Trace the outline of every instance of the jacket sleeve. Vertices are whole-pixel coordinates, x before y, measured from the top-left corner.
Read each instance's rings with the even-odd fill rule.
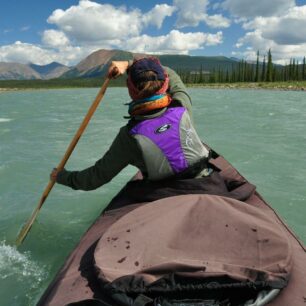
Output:
[[[192,116],[192,108],[191,99],[187,91],[186,87],[177,73],[173,70],[168,67],[164,67],[169,76],[169,81],[170,79],[169,86],[169,94],[171,95],[172,99],[178,102],[187,109],[190,116],[191,118]]]
[[[57,183],[68,186],[76,190],[93,190],[105,184],[113,179],[121,170],[127,166],[130,162],[131,157],[129,153],[130,151],[128,145],[131,140],[124,128],[122,128],[114,140],[111,146],[104,156],[100,159],[92,166],[88,168],[81,171],[71,171],[63,170],[58,173],[57,179]]]

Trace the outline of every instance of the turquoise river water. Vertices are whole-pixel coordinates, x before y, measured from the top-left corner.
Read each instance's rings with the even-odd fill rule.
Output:
[[[111,199],[135,172],[136,168],[128,167],[109,184],[95,191],[89,192],[76,191],[57,185],[50,194],[25,242],[17,250],[13,243],[24,222],[29,218],[39,199],[48,181],[49,172],[60,160],[95,96],[98,89],[67,89],[63,90],[47,90],[0,93],[0,304],[13,306],[22,305],[35,305],[41,295],[81,236]],[[228,160],[249,180],[256,185],[259,192],[279,213],[286,223],[292,228],[302,241],[306,242],[306,96],[303,92],[189,89],[193,102],[196,127],[202,139]],[[122,103],[127,102],[127,90],[123,88],[110,88],[67,164],[67,169],[82,169],[91,165],[105,153],[122,124],[126,123],[124,117],[126,110]]]

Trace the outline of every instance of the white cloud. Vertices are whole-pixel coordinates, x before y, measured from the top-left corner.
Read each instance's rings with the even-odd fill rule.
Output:
[[[173,5],[177,8],[178,12],[178,17],[175,25],[179,28],[188,27],[186,26],[196,27],[202,22],[206,23],[209,26],[215,28],[226,28],[230,26],[230,20],[227,18],[219,14],[215,15],[209,15],[207,12],[207,8],[210,0],[174,0]]]
[[[81,0],[77,6],[72,6],[65,11],[60,9],[54,11],[48,19],[49,23],[54,24],[69,37],[75,40],[79,43],[84,43],[123,38],[126,36],[137,35],[140,33],[141,27],[140,17],[141,15],[139,10],[135,10],[131,12],[127,12],[125,8],[122,7],[117,9],[111,5],[105,4],[100,4],[86,0]]]
[[[216,45],[222,43],[222,39],[223,37],[222,32],[218,32],[215,34],[208,34],[200,32],[192,33],[183,33],[177,30],[172,30],[169,34],[155,37],[144,35],[137,37],[132,38],[128,40],[124,46],[126,50],[127,49],[136,52],[154,53],[183,54],[188,54],[190,50],[202,49],[206,45]]]
[[[255,0],[257,1],[251,0],[225,0],[221,6],[232,14],[241,18],[242,17],[251,18],[259,16],[264,16],[264,17],[276,15],[285,13],[289,9],[295,6],[295,0]]]
[[[28,63],[33,63],[41,65],[49,64],[51,62],[56,61],[68,65],[79,60],[88,55],[88,49],[77,47],[66,47],[59,50],[50,49],[35,45],[18,41],[17,40],[14,44],[6,45],[0,47],[0,61],[11,62],[15,62],[27,64]]]
[[[178,28],[182,28],[188,26],[194,26],[192,27],[198,26],[201,21],[203,21],[206,15],[207,6],[209,2],[209,0],[188,0],[190,1],[182,0],[174,0],[173,3],[176,8],[177,6],[178,12],[178,17],[176,23],[176,24]]]
[[[227,18],[226,18],[219,14],[215,14],[217,15],[206,15],[204,19],[208,26],[212,27],[213,28],[228,28],[230,25],[230,20]]]
[[[53,61],[52,52],[49,52],[35,45],[19,42],[21,41],[16,41],[14,44],[2,46],[0,48],[0,61],[13,62],[25,63],[34,62],[40,64],[49,63]]]
[[[268,25],[262,27],[263,38],[274,40],[277,44],[284,45],[301,44],[306,43],[306,4],[305,6],[293,8],[283,15],[282,17],[265,20],[264,24]]]
[[[49,23],[54,24],[71,39],[80,44],[96,43],[98,42],[119,40],[140,35],[144,28],[149,25],[153,25],[160,29],[164,20],[167,16],[171,16],[175,9],[167,4],[156,5],[152,10],[144,14],[138,9],[127,10],[124,6],[118,7],[108,4],[101,4],[87,0],[81,0],[78,5],[72,6],[66,10],[56,9],[48,19]]]
[[[170,6],[166,4],[160,4],[162,5],[157,4],[154,8],[147,13],[143,15],[142,20],[142,21],[145,26],[150,25],[155,25],[159,30],[161,27],[163,22],[166,17],[170,17],[176,9],[172,6]]]
[[[70,42],[67,36],[63,32],[55,30],[45,30],[42,37],[42,41],[45,45],[58,48],[70,45]]]
[[[288,58],[293,58],[302,59],[306,54],[306,5],[289,9],[283,16],[265,17],[258,17],[251,21],[244,24],[244,28],[249,31],[240,39],[236,45],[239,48],[243,46],[248,46],[252,49],[241,54],[247,57],[255,57],[256,51],[259,50],[263,53],[267,52],[268,48],[272,50],[273,59],[277,62],[282,63],[288,62]]]

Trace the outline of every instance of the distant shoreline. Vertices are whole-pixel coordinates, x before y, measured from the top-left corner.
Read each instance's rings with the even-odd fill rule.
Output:
[[[238,83],[213,83],[191,84],[187,84],[188,87],[193,88],[198,88],[221,89],[251,89],[268,90],[272,90],[295,91],[306,91],[306,81],[304,82],[272,82],[246,83],[242,82]]]
[[[270,90],[293,91],[306,91],[306,81],[302,81],[300,82],[269,82],[249,83],[245,82],[233,83],[212,83],[190,84],[185,85],[189,88],[226,89],[247,89]],[[64,86],[41,86],[29,87],[25,86],[15,87],[0,87],[0,93],[8,92],[13,91],[41,90],[48,89],[46,90],[53,89],[71,89],[76,88],[74,89],[89,88],[99,88],[99,86],[71,86],[68,85]],[[115,83],[114,86],[110,85],[110,87],[118,87]],[[124,86],[118,86],[123,88]]]

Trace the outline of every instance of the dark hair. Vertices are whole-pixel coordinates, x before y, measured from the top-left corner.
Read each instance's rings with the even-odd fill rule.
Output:
[[[144,98],[149,97],[153,95],[163,87],[164,81],[158,80],[157,79],[156,73],[153,71],[143,71],[139,76],[143,79],[151,79],[148,81],[142,81],[135,84],[135,86],[139,91],[139,97]],[[157,80],[152,80],[152,77],[153,79],[155,75],[156,79]]]

